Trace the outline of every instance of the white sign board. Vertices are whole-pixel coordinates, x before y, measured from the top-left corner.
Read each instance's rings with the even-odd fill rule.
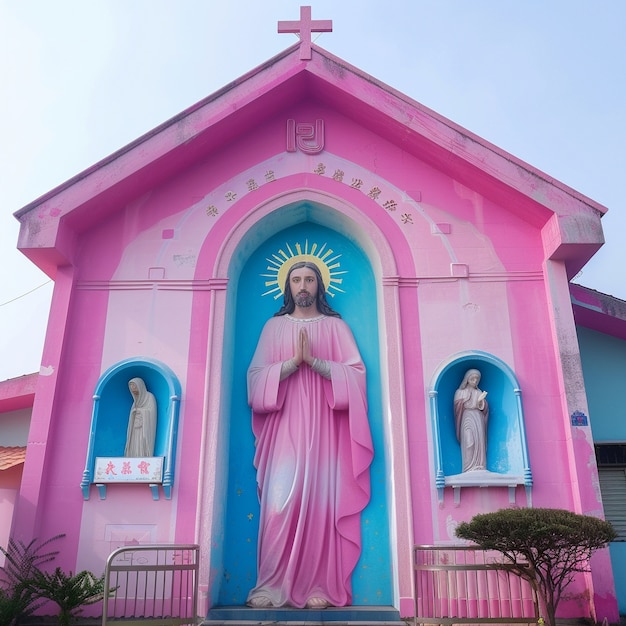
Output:
[[[126,483],[130,482],[145,483],[162,483],[162,478],[164,457],[96,457],[93,483]]]

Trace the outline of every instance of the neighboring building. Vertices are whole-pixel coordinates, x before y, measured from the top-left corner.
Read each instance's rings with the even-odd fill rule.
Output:
[[[571,293],[590,414],[604,508],[606,518],[613,524],[619,536],[610,548],[613,571],[618,598],[620,614],[626,614],[626,421],[626,411],[623,404],[623,387],[626,376],[626,302],[578,285],[571,285]]]
[[[246,397],[246,371],[262,325],[275,312],[284,270],[296,258],[311,258],[322,266],[333,304],[352,328],[367,367],[369,416],[374,443],[371,500],[362,517],[363,554],[353,577],[354,604],[394,607],[403,617],[413,614],[412,545],[454,543],[454,526],[475,514],[513,505],[560,507],[587,514],[603,515],[583,373],[588,348],[585,325],[579,321],[583,366],[573,314],[586,308],[570,301],[570,281],[603,243],[601,220],[605,208],[310,43],[310,31],[299,43],[19,211],[19,248],[56,282],[30,426],[27,453],[13,519],[13,535],[24,540],[67,534],[58,565],[69,570],[102,571],[109,552],[123,543],[192,542],[203,546],[200,581],[208,607],[243,604],[254,581],[258,505],[252,461],[254,446]],[[479,368],[490,404],[486,471],[463,473],[452,408],[454,391],[468,368]],[[147,459],[162,470],[143,481],[142,469],[124,467],[123,457],[131,399],[127,381],[141,376],[157,399],[158,415],[154,456]],[[592,573],[577,580],[562,608],[563,615],[618,620],[609,552],[595,554]]]
[[[0,382],[0,546],[6,547],[9,538],[14,509],[22,480],[23,465],[25,460],[29,428],[38,374],[32,374]],[[4,557],[0,553],[0,564],[4,562]]]

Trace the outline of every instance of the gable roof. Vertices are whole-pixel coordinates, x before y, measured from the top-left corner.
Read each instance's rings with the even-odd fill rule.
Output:
[[[38,378],[38,373],[31,374],[9,379],[0,382],[0,414],[31,407],[33,406],[34,399]]]
[[[576,326],[582,326],[619,339],[626,340],[626,302],[617,298],[580,285],[570,283],[570,294]]]
[[[315,45],[310,60],[301,60],[297,43],[251,71],[24,207],[15,214],[21,225],[18,247],[47,274],[54,278],[57,266],[71,263],[73,238],[78,234],[134,198],[149,190],[156,180],[167,180],[284,108],[302,101],[316,102],[336,109],[466,186],[491,199],[544,230],[544,244],[547,256],[566,261],[570,278],[580,269],[604,242],[600,220],[606,208],[509,154]]]

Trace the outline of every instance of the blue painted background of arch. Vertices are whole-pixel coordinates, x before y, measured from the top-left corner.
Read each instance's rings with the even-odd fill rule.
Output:
[[[157,404],[157,427],[154,456],[165,456],[164,475],[167,471],[169,487],[173,483],[175,467],[176,443],[181,387],[176,375],[167,365],[156,360],[140,357],[123,360],[109,368],[100,378],[95,388],[90,436],[85,470],[81,484],[85,498],[89,496],[89,485],[93,476],[95,457],[115,457],[124,455],[129,414],[133,400],[128,387],[129,380],[135,377],[143,378],[148,390],[154,394]]]
[[[455,355],[435,374],[433,388],[436,392],[436,414],[433,426],[438,429],[440,445],[440,466],[445,476],[459,474],[462,470],[460,447],[456,437],[453,404],[454,394],[468,369],[475,368],[481,371],[480,389],[488,391],[489,413],[487,440],[487,469],[493,472],[520,476],[529,475],[526,446],[526,440],[520,398],[519,384],[513,372],[504,362],[490,354],[478,351]]]
[[[351,327],[367,368],[369,416],[375,448],[375,457],[371,470],[372,498],[362,517],[363,553],[353,576],[353,604],[358,605],[392,605],[392,589],[386,485],[387,477],[383,432],[375,281],[368,259],[359,247],[340,233],[319,224],[307,221],[285,229],[260,243],[243,266],[237,284],[235,329],[232,386],[229,414],[230,424],[228,482],[223,542],[223,566],[214,599],[216,604],[223,606],[243,604],[256,579],[256,547],[258,528],[258,503],[255,472],[252,464],[254,444],[251,428],[251,417],[246,395],[246,372],[263,325],[279,308],[281,301],[261,294],[265,291],[264,278],[260,276],[268,265],[265,259],[288,243],[324,243],[340,254],[341,270],[348,271],[344,276],[345,293],[328,299]]]

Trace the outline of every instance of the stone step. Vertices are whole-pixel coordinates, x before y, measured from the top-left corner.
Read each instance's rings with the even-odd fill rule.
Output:
[[[393,626],[413,624],[413,620],[400,621],[374,621],[348,621],[344,622],[340,621],[311,621],[307,620],[291,621],[286,622],[282,621],[248,621],[238,620],[230,621],[210,620],[208,619],[201,622],[200,626],[325,626],[330,623],[334,626]]]
[[[216,607],[209,610],[206,620],[202,621],[202,626],[252,626],[256,624],[283,624],[287,625],[320,624],[330,623],[334,626],[342,626],[346,624],[357,626],[373,625],[378,626],[404,626],[396,608],[384,606],[368,606],[330,607],[324,610],[284,608],[254,609],[244,606],[234,607]]]

